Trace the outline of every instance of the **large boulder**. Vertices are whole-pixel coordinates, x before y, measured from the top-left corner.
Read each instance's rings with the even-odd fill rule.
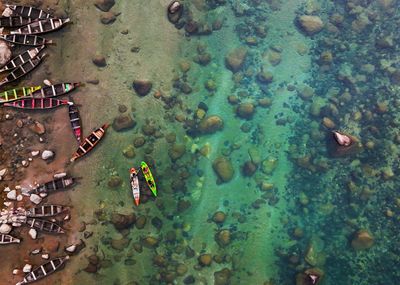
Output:
[[[141,96],[145,96],[146,95],[151,91],[152,87],[152,82],[147,80],[134,80],[133,83],[133,87],[137,94]]]
[[[251,119],[253,116],[255,112],[255,107],[253,103],[247,102],[243,102],[245,103],[240,103],[237,108],[236,111],[237,116],[244,119]]]
[[[226,285],[230,284],[231,272],[228,268],[223,268],[223,269],[214,273],[214,285]]]
[[[125,215],[117,213],[114,213],[111,218],[111,222],[117,230],[121,230],[126,229],[130,227],[135,223],[136,219],[136,215],[133,213],[129,215]]]
[[[229,52],[225,58],[225,61],[226,67],[235,73],[241,69],[247,56],[247,49],[243,47],[239,47],[234,49]]]
[[[373,246],[374,242],[374,240],[371,234],[366,230],[362,229],[362,230],[357,231],[353,236],[351,243],[352,247],[356,250],[363,250],[368,249]]]
[[[168,154],[172,161],[175,161],[182,157],[185,153],[186,152],[186,148],[184,144],[174,144],[169,150]]]
[[[224,157],[217,157],[219,158],[215,159],[212,166],[219,179],[223,182],[228,182],[232,179],[234,174],[234,170],[230,160]]]
[[[111,242],[111,247],[116,250],[120,251],[125,249],[128,245],[130,241],[130,240],[126,238],[121,238],[123,239],[112,239]]]
[[[3,40],[0,40],[0,67],[4,66],[11,58],[12,55],[11,50],[7,42]]]
[[[324,25],[323,21],[319,18],[321,17],[315,16],[303,15],[298,18],[298,23],[301,28],[305,33],[309,35],[313,35],[319,32],[323,29]]]
[[[136,122],[133,119],[131,115],[127,114],[121,114],[115,118],[112,125],[114,130],[117,131],[122,131],[130,129],[135,127],[136,126]]]
[[[113,0],[96,0],[95,4],[94,4],[96,7],[104,12],[108,12],[115,4],[115,1]]]
[[[222,118],[216,115],[213,115],[202,119],[199,124],[199,131],[204,134],[211,134],[223,129],[224,124]]]

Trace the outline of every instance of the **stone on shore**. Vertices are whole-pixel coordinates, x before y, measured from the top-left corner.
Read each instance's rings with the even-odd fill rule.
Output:
[[[115,4],[115,1],[113,0],[96,0],[95,4],[94,5],[99,9],[104,12],[108,12]]]
[[[134,80],[133,83],[133,87],[136,92],[139,96],[144,96],[146,95],[151,91],[152,87],[152,82],[147,80]]]
[[[41,203],[42,199],[39,195],[35,194],[31,194],[30,197],[30,201],[35,204],[36,204],[36,205]]]
[[[4,66],[7,62],[8,63],[11,58],[12,55],[11,50],[7,42],[3,40],[0,40],[0,67]]]
[[[313,35],[319,32],[323,29],[324,25],[324,24],[320,17],[316,16],[303,15],[298,18],[298,22],[302,30],[308,34],[309,35]]]
[[[227,158],[223,157],[217,157],[219,158],[215,159],[212,166],[219,179],[223,182],[229,182],[233,177],[234,172],[232,164]]]
[[[22,271],[25,273],[27,273],[31,272],[32,268],[32,265],[28,264],[24,264],[26,265],[24,266]]]
[[[42,153],[41,159],[42,158],[44,160],[48,160],[54,157],[54,152],[50,150],[44,150]]]
[[[122,131],[130,129],[135,127],[136,125],[136,120],[135,122],[131,115],[127,114],[121,114],[114,119],[112,126],[115,131]]]
[[[96,66],[101,67],[105,67],[107,65],[105,57],[101,55],[95,55],[95,56],[92,60],[92,61]]]
[[[121,230],[129,228],[136,222],[136,215],[133,213],[129,215],[125,215],[117,213],[116,213],[112,215],[111,222],[117,230]]]
[[[226,67],[235,73],[239,71],[243,66],[248,53],[246,48],[242,47],[240,47],[232,50],[228,53],[225,59],[225,61]]]
[[[29,129],[34,133],[39,135],[43,135],[45,132],[46,131],[44,125],[41,123],[37,121],[34,122],[34,123],[29,126]]]
[[[7,198],[10,200],[15,200],[17,199],[17,195],[16,190],[11,190],[11,191],[7,193]]]
[[[100,20],[102,24],[107,25],[111,24],[116,20],[117,14],[116,14],[113,12],[110,11],[105,13],[100,16]]]
[[[33,240],[35,240],[37,237],[37,231],[34,229],[30,229],[28,233]]]

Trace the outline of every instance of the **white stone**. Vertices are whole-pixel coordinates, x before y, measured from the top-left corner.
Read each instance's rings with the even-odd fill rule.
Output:
[[[4,192],[10,192],[12,190],[8,187],[7,186],[4,190]]]
[[[75,252],[76,248],[76,245],[73,245],[66,247],[65,250],[70,253],[71,253]]]
[[[19,227],[23,225],[20,223],[15,222],[13,223],[12,224],[13,227]]]
[[[39,155],[40,151],[32,151],[31,154],[34,158],[35,157]]]
[[[31,237],[32,239],[36,239],[37,237],[37,231],[34,229],[30,229],[28,233]]]
[[[5,118],[8,119],[10,119],[12,117],[8,114],[6,114]]]
[[[45,150],[42,152],[42,156],[41,156],[43,160],[47,160],[53,158],[54,154],[55,153],[49,150]]]
[[[23,272],[25,273],[29,273],[31,270],[32,269],[32,265],[28,264],[24,264],[26,265],[23,267]]]
[[[39,140],[39,142],[43,143],[42,142],[44,141],[42,137],[40,137]]]
[[[40,204],[42,200],[42,199],[39,195],[35,194],[31,194],[33,195],[30,195],[30,201],[34,203],[35,204]]]
[[[7,198],[11,200],[16,200],[17,197],[16,190],[13,190],[7,193]]]
[[[0,227],[0,234],[9,234],[11,232],[12,228],[10,225],[6,224],[2,224]]]
[[[20,193],[17,197],[17,201],[22,201],[23,199],[23,197]]]
[[[16,191],[17,190],[21,190],[21,186],[20,185],[16,185],[18,186],[15,186]]]
[[[0,170],[0,176],[4,176],[6,174],[7,170],[7,168],[3,168],[5,169]]]
[[[41,257],[46,260],[49,259],[49,254],[42,254],[42,256]]]
[[[46,193],[41,193],[39,194],[41,198],[43,198],[47,197],[48,194]]]
[[[42,249],[40,248],[36,249],[35,249],[30,253],[33,255],[39,254],[40,253]]]
[[[20,163],[22,163],[22,166],[27,167],[29,164],[29,162],[25,160],[24,160]]]
[[[19,271],[18,269],[14,269],[12,273],[14,274],[12,275],[16,275],[20,272]]]
[[[7,9],[6,7],[2,14],[3,17],[8,17],[12,16],[13,12],[13,10],[7,7]]]
[[[63,172],[61,173],[57,173],[53,175],[55,176],[52,176],[56,179],[62,178],[67,176],[67,173]]]
[[[34,160],[32,158],[28,158],[28,162],[29,160],[30,162]]]
[[[13,203],[11,202],[4,202],[3,204],[7,207],[8,207]]]

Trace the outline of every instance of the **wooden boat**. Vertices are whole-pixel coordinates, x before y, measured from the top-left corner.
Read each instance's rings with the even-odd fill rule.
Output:
[[[71,104],[70,106],[69,104],[69,116],[72,129],[75,137],[79,144],[81,143],[82,137],[81,122],[79,112],[77,107],[75,104]]]
[[[5,6],[13,11],[13,15],[18,15],[24,17],[35,19],[42,19],[51,18],[52,16],[48,13],[40,9],[33,7],[29,6],[13,5],[7,5]]]
[[[40,185],[34,189],[30,190],[29,193],[32,194],[49,193],[61,190],[65,190],[75,185],[75,179],[71,177],[67,176],[59,178],[58,178]]]
[[[64,212],[68,209],[61,205],[43,205],[41,206],[29,209],[26,212],[27,217],[38,218],[46,217],[50,217],[58,215]]]
[[[10,102],[28,97],[28,98],[32,96],[32,93],[40,89],[42,87],[40,86],[36,86],[32,87],[21,87],[8,90],[5,91],[0,93],[0,104]]]
[[[139,184],[138,173],[136,169],[135,168],[131,168],[130,171],[130,182],[133,195],[136,206],[139,206],[140,200],[140,188]]]
[[[32,271],[25,275],[24,279],[20,282],[17,283],[17,285],[29,284],[44,278],[45,277],[53,273],[62,268],[65,263],[69,258],[69,256],[65,256],[63,257],[59,257],[51,260],[47,262],[32,270]]]
[[[33,19],[32,19],[28,17],[27,18],[20,16],[12,16],[8,17],[0,17],[0,27],[9,28],[14,28],[24,26],[33,22]]]
[[[68,105],[71,103],[67,100],[61,100],[50,98],[26,98],[15,101],[8,103],[4,103],[3,106],[16,108],[30,110],[38,110],[51,109],[59,107],[64,105]]]
[[[29,60],[25,63],[19,66],[10,72],[4,79],[0,81],[0,86],[9,83],[18,79],[32,71],[34,69],[40,64],[42,60],[46,55],[46,54],[41,55],[43,56],[38,56],[33,59]]]
[[[10,235],[4,234],[0,234],[0,245],[3,245],[15,243],[20,243],[20,239],[18,239]]]
[[[42,37],[35,35],[24,35],[18,34],[12,35],[8,34],[10,35],[0,35],[0,39],[2,39],[11,43],[20,45],[33,46],[40,46],[49,44],[53,44],[53,42]]]
[[[94,148],[103,137],[105,134],[105,130],[109,127],[107,126],[109,125],[105,124],[103,126],[98,129],[94,131],[86,138],[84,140],[80,145],[76,152],[75,152],[70,160],[72,162],[88,153],[89,152]]]
[[[80,83],[60,83],[56,84],[47,86],[44,86],[39,90],[33,93],[32,96],[35,98],[47,98],[61,96],[66,94],[70,92],[80,85]]]
[[[47,233],[58,234],[63,234],[66,232],[57,224],[43,219],[31,218],[27,218],[25,223],[30,227]]]
[[[4,66],[0,69],[0,73],[1,72],[14,69],[19,66],[31,60],[37,56],[45,47],[45,45],[42,45],[42,46],[30,49],[24,52],[12,59]]]
[[[50,18],[48,19],[44,19],[33,22],[16,30],[10,31],[10,34],[31,34],[29,35],[41,34],[51,32],[61,28],[64,25],[69,22],[70,22],[70,18],[62,19],[56,19]]]

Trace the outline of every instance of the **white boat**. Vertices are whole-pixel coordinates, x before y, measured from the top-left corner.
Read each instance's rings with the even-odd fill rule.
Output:
[[[138,206],[140,202],[140,189],[138,177],[138,173],[136,169],[135,168],[131,168],[130,171],[130,182],[133,195],[136,206]]]

